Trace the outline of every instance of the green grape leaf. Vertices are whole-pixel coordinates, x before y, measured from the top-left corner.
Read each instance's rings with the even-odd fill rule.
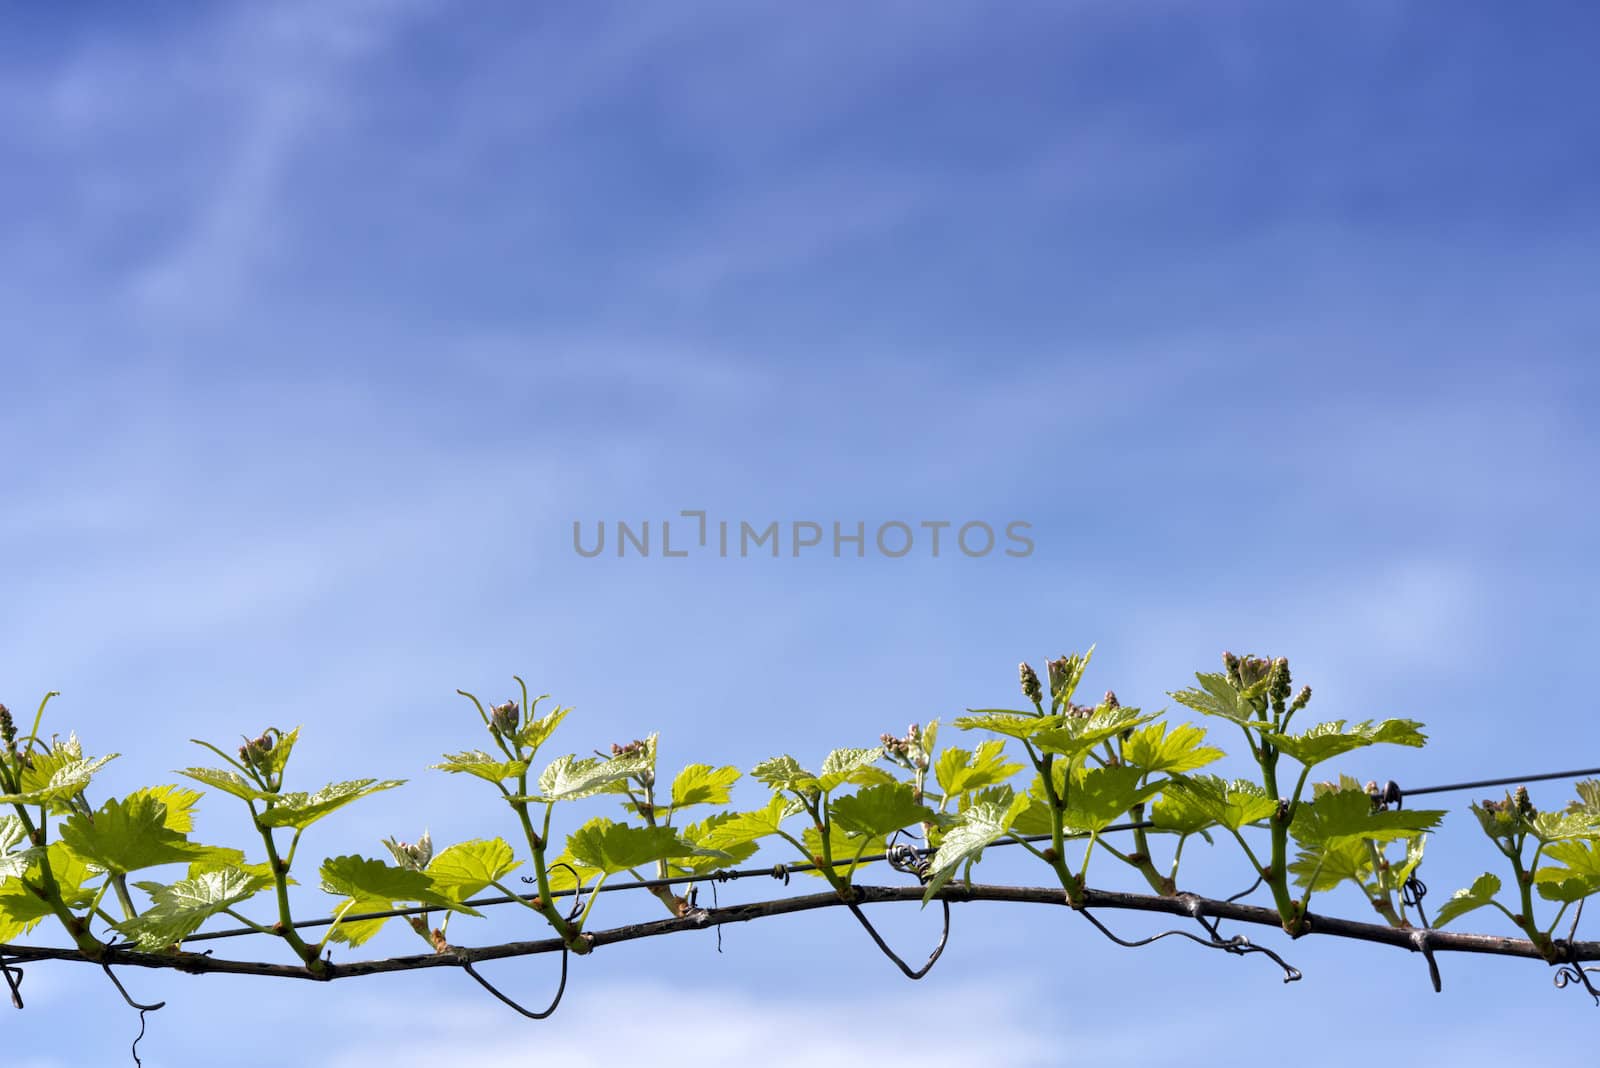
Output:
[[[455,844],[434,855],[426,869],[435,891],[453,902],[459,903],[482,891],[520,866],[509,844],[499,837],[485,840],[473,840]]]
[[[179,769],[176,773],[190,778],[234,796],[249,801],[259,801],[274,797],[272,793],[263,790],[236,772],[218,769],[192,767],[185,769]]]
[[[1018,809],[1013,819],[1011,830],[1020,835],[1034,835],[1051,833],[1053,828],[1050,806],[1044,795],[1042,777],[1035,775],[1028,790],[1022,796],[1028,803]],[[976,802],[987,801],[1009,807],[1015,795],[1009,786],[991,788],[969,795]]]
[[[456,753],[445,754],[441,763],[430,765],[431,768],[457,774],[464,773],[495,783],[514,779],[526,772],[529,766],[527,760],[503,760],[483,750],[473,750]]]
[[[1042,750],[1072,758],[1084,753],[1101,743],[1139,725],[1154,719],[1157,714],[1142,714],[1138,708],[1102,707],[1085,717],[1068,717],[1059,727],[1036,733],[1032,740],[1034,745]]]
[[[137,941],[140,949],[152,952],[162,951],[180,943],[211,917],[245,900],[272,884],[272,878],[236,869],[220,869],[169,885],[143,881],[134,885],[152,896],[152,906],[136,917],[118,923],[116,928]]]
[[[961,814],[960,821],[946,830],[939,847],[931,862],[929,872],[930,878],[923,899],[925,905],[949,881],[964,862],[976,859],[984,849],[1009,834],[1017,816],[1029,806],[1031,799],[1026,795],[1013,795],[1006,805],[1000,803],[1006,788],[1002,788],[995,799],[974,803]]]
[[[347,804],[374,793],[403,785],[404,780],[386,780],[360,779],[331,784],[313,793],[294,792],[277,795],[275,803],[260,814],[258,822],[267,827],[293,827],[300,831]]]
[[[60,826],[60,839],[82,858],[108,872],[119,875],[158,865],[190,861],[204,848],[190,843],[184,837],[167,826],[167,806],[150,793],[132,795],[125,802],[109,798],[95,814],[75,813]]]
[[[1442,928],[1454,919],[1478,908],[1490,905],[1501,887],[1501,881],[1492,873],[1485,873],[1476,879],[1470,888],[1459,890],[1438,910],[1433,923],[1434,928]]]
[[[1151,773],[1179,773],[1193,771],[1223,757],[1222,749],[1202,745],[1206,730],[1190,724],[1182,724],[1171,727],[1164,721],[1149,724],[1136,730],[1122,746],[1123,762]]]
[[[654,781],[657,753],[658,733],[652,733],[642,740],[643,748],[632,752],[615,752],[609,757],[601,757],[604,761],[627,764],[627,772],[610,779],[596,793],[627,795],[633,791],[629,779],[644,778]]]
[[[799,812],[798,803],[787,800],[780,795],[775,795],[763,809],[729,815],[707,829],[706,835],[698,844],[705,848],[729,852],[738,847],[778,832],[783,821]]]
[[[280,781],[298,737],[300,728],[298,726],[275,737],[271,749],[260,755],[257,766],[264,775],[279,777],[271,781]]]
[[[1164,785],[1162,794],[1150,806],[1150,819],[1157,829],[1182,835],[1203,834],[1210,828],[1218,825],[1219,821],[1210,814],[1215,810],[1212,805],[1198,801],[1193,793],[1186,790],[1174,780]]]
[[[1049,672],[1053,709],[1059,709],[1068,705],[1084,675],[1094,652],[1092,645],[1083,655],[1074,653],[1060,659],[1065,662],[1059,673]]]
[[[50,906],[46,901],[27,890],[17,880],[0,881],[0,943],[10,943],[28,932],[44,918],[52,914]]]
[[[865,771],[883,755],[884,749],[880,746],[868,748],[843,748],[832,751],[824,759],[816,787],[826,793],[847,782],[855,782],[857,773]]]
[[[751,776],[774,790],[797,790],[805,787],[816,788],[817,776],[801,767],[795,757],[783,755],[765,760],[757,764],[751,771]]]
[[[684,768],[673,781],[671,792],[671,805],[674,810],[698,804],[724,805],[730,802],[730,788],[742,774],[738,768],[730,766],[717,768],[704,764],[691,764]]]
[[[1426,839],[1421,834],[1405,840],[1406,848],[1406,858],[1400,865],[1391,865],[1390,876],[1391,885],[1402,887],[1415,871],[1422,861]]]
[[[1384,842],[1405,838],[1434,829],[1446,814],[1442,810],[1396,809],[1374,811],[1371,798],[1364,789],[1358,788],[1326,791],[1308,802],[1304,800],[1297,806],[1290,830],[1296,841],[1306,847],[1331,844],[1342,838],[1349,837]]]
[[[982,788],[1004,784],[1017,772],[1022,770],[1022,765],[1009,762],[1005,756],[1005,743],[998,739],[991,739],[979,743],[973,753],[956,747],[943,750],[934,766],[936,780],[947,797]]]
[[[1536,813],[1529,822],[1534,835],[1544,844],[1564,840],[1600,838],[1600,827],[1594,815],[1582,809],[1561,812],[1545,811]]]
[[[149,797],[165,805],[165,825],[167,829],[182,834],[187,834],[193,830],[193,808],[203,796],[201,792],[174,785],[164,785],[138,789],[126,799],[129,804],[142,797]]]
[[[604,817],[596,817],[570,834],[567,840],[567,851],[584,865],[608,874],[615,874],[650,863],[676,857],[706,855],[709,851],[683,841],[671,827],[639,827],[617,823]],[[727,860],[727,854],[710,850],[721,860]]]
[[[66,800],[79,794],[89,783],[94,773],[120,754],[110,754],[91,760],[78,758],[61,761],[54,769],[47,780],[37,785],[26,784],[21,792],[0,795],[0,804],[46,805]],[[36,758],[40,763],[45,758]]]
[[[0,814],[0,882],[25,875],[34,861],[43,851],[38,847],[26,845],[21,849],[16,849],[17,845],[29,841],[25,826],[19,816]]]
[[[1586,778],[1575,783],[1574,788],[1580,799],[1569,804],[1567,811],[1573,813],[1587,813],[1598,822],[1600,822],[1600,780]]]
[[[1239,779],[1228,781],[1213,775],[1197,775],[1173,779],[1165,788],[1166,809],[1168,817],[1179,811],[1202,813],[1215,823],[1234,830],[1270,817],[1277,809],[1277,802],[1266,794],[1261,786],[1248,780]]]
[[[1372,866],[1367,843],[1359,838],[1347,837],[1300,851],[1290,866],[1290,872],[1297,886],[1308,887],[1313,892],[1325,892],[1334,888],[1347,879],[1362,885]]]
[[[1546,863],[1537,870],[1534,878],[1541,896],[1549,900],[1564,902],[1576,901],[1600,891],[1600,845],[1591,840],[1569,840],[1554,841],[1545,847],[1543,854],[1545,858],[1564,866],[1556,867]]]
[[[539,794],[512,799],[547,803],[581,799],[605,792],[612,786],[651,768],[653,757],[652,753],[606,759],[597,757],[581,758],[571,755],[556,758],[539,776]]]
[[[340,917],[328,935],[330,941],[343,943],[356,947],[371,939],[387,924],[389,917],[359,920],[346,920],[342,917],[387,911],[395,907],[393,903],[381,898],[346,898],[334,907],[333,916]]]
[[[974,715],[959,717],[955,720],[956,728],[963,730],[983,730],[1022,740],[1030,740],[1042,732],[1061,728],[1071,718],[1064,715],[1053,715],[1041,716],[1027,712],[997,709],[970,710]]]
[[[64,842],[57,840],[47,846],[45,852],[63,902],[71,909],[87,908],[97,898],[97,888],[85,887],[85,883],[103,874],[101,870],[92,866]],[[36,861],[25,877],[37,885],[41,878],[42,867]]]
[[[543,717],[529,719],[518,732],[515,739],[516,744],[535,751],[547,741],[561,723],[573,709],[559,706]]]
[[[854,794],[833,799],[829,806],[831,821],[853,838],[863,835],[885,837],[898,830],[930,820],[933,814],[915,799],[915,792],[911,784],[898,782],[864,788]]]
[[[1136,804],[1154,795],[1166,785],[1166,780],[1141,785],[1142,770],[1124,765],[1075,769],[1067,793],[1063,819],[1065,824],[1078,831],[1097,832],[1118,821]]]
[[[740,817],[732,813],[720,813],[682,828],[679,833],[683,840],[704,851],[702,855],[671,858],[668,862],[673,874],[701,874],[744,862],[758,850],[755,839],[713,846],[713,841],[719,828]]]
[[[428,873],[390,865],[380,860],[351,855],[345,855],[326,859],[320,869],[321,885],[324,892],[365,901],[384,901],[390,903],[413,903],[443,907],[473,915],[479,915],[476,910],[461,904],[436,889]]]
[[[1268,725],[1257,717],[1248,700],[1233,685],[1226,675],[1217,673],[1197,673],[1196,678],[1201,686],[1169,693],[1175,700],[1193,710],[1203,714],[1223,718],[1244,726],[1264,729]]]
[[[1263,739],[1283,753],[1309,767],[1349,752],[1376,744],[1395,744],[1416,747],[1424,746],[1426,739],[1421,730],[1421,722],[1407,719],[1390,719],[1379,722],[1363,721],[1347,729],[1344,719],[1321,723],[1299,734],[1283,734],[1268,730],[1262,732]]]

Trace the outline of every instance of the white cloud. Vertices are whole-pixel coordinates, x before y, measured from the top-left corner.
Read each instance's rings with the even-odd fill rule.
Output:
[[[814,1068],[819,1064],[871,1064],[878,1068],[922,1068],[936,1052],[937,1061],[1014,1068],[1055,1063],[1042,1039],[1010,997],[988,989],[888,992],[879,983],[859,994],[822,999],[789,994],[776,984],[765,996],[740,989],[696,987],[691,992],[659,986],[618,986],[573,997],[545,1024],[524,1023],[492,1003],[383,1000],[347,1004],[352,1031],[368,1037],[328,1049],[322,1062],[334,1068],[419,1068],[452,1062],[481,1068],[523,1068],[535,1053],[540,1064],[579,1065],[614,1059],[627,1050],[662,1068],[760,1065],[764,1068]],[[969,1028],[938,1026],[959,1019],[983,1022]],[[929,1049],[928,1036],[938,1033],[937,1050]]]

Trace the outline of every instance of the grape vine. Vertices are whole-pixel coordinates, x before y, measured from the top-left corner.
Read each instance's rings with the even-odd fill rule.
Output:
[[[194,811],[204,792],[179,784],[149,786],[94,806],[87,797],[93,778],[116,754],[88,758],[76,736],[43,735],[49,693],[25,733],[0,704],[0,890],[0,968],[16,1008],[22,1008],[22,965],[51,960],[97,965],[141,1016],[154,1009],[131,998],[113,966],[329,980],[432,967],[458,967],[514,1011],[539,1020],[557,1010],[574,956],[604,945],[824,908],[845,907],[904,975],[920,979],[940,958],[956,903],[1005,900],[1068,907],[1123,946],[1177,936],[1235,955],[1263,954],[1292,982],[1301,974],[1274,950],[1219,931],[1221,920],[1278,928],[1289,939],[1321,933],[1418,951],[1439,990],[1438,952],[1461,951],[1540,959],[1600,1001],[1584,961],[1600,960],[1600,943],[1575,940],[1584,900],[1600,891],[1600,780],[1577,781],[1576,798],[1560,809],[1538,811],[1525,787],[1469,806],[1508,878],[1487,871],[1426,917],[1419,871],[1426,841],[1447,813],[1405,806],[1406,797],[1446,790],[1312,777],[1318,765],[1374,745],[1424,746],[1421,724],[1404,718],[1290,728],[1311,701],[1310,687],[1295,689],[1287,659],[1223,654],[1223,668],[1170,695],[1179,705],[1239,731],[1259,774],[1231,780],[1203,771],[1224,756],[1203,727],[1121,705],[1111,691],[1095,704],[1075,703],[1090,653],[1019,667],[1024,708],[967,709],[952,725],[976,738],[971,748],[941,746],[938,720],[825,756],[815,772],[788,754],[759,762],[749,774],[767,793],[763,806],[731,809],[739,768],[696,763],[658,781],[656,734],[589,755],[562,754],[533,769],[572,709],[519,693],[497,705],[460,690],[488,738],[484,746],[445,754],[432,768],[479,781],[499,795],[512,833],[436,847],[425,832],[414,842],[383,839],[386,857],[346,855],[321,859],[315,880],[332,901],[324,916],[295,918],[291,871],[303,871],[302,836],[324,817],[402,781],[358,778],[307,792],[286,788],[300,729],[269,728],[230,751],[198,740],[222,765],[187,767],[179,775],[229,799],[261,843],[257,855],[195,840]],[[887,901],[938,903],[944,931],[923,964],[909,965],[872,926],[861,906]],[[1195,839],[1236,844],[1251,888],[1224,900],[1179,889],[1184,850]],[[547,1008],[529,1009],[485,980],[475,962],[558,952],[561,979]],[[824,891],[722,907],[699,902],[701,885],[802,873],[820,878]],[[499,906],[526,909],[543,938],[480,947],[455,942],[451,925]],[[998,886],[973,880],[985,852],[1006,846],[1032,854],[1049,886]],[[1120,939],[1093,914],[1105,908],[1164,913],[1198,924],[1138,941]],[[607,929],[594,923],[599,903],[623,890],[654,896],[666,917]],[[421,953],[366,960],[341,959],[397,920],[425,944]],[[1362,921],[1312,912],[1310,901],[1351,883],[1374,915]],[[290,963],[235,958],[189,947],[238,938],[282,946]],[[1088,868],[1098,857],[1137,874],[1148,894],[1091,888]],[[1521,937],[1442,931],[1461,916],[1484,907],[1499,912]],[[578,801],[607,795],[619,801],[621,819],[597,816],[564,831],[557,818]],[[51,919],[70,945],[19,941]],[[861,883],[861,873],[880,862],[898,874],[894,886]],[[1240,900],[1260,888],[1271,905]],[[168,879],[130,878],[160,868]],[[768,846],[777,855],[746,864]]]

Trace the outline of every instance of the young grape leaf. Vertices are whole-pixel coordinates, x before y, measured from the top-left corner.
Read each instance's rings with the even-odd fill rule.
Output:
[[[1321,723],[1299,734],[1283,734],[1264,729],[1262,736],[1264,740],[1305,766],[1310,767],[1345,753],[1377,744],[1395,744],[1416,747],[1424,746],[1426,739],[1421,730],[1421,722],[1407,719],[1392,719],[1379,722],[1364,721],[1346,729],[1344,719]]]
[[[235,869],[221,869],[170,885],[148,882],[134,884],[151,896],[153,905],[137,917],[117,923],[119,931],[137,940],[140,950],[159,952],[176,945],[199,928],[208,918],[244,901],[273,883],[270,877]]]
[[[793,756],[784,755],[761,761],[751,771],[751,776],[776,791],[789,790],[799,790],[805,788],[816,789],[817,776],[801,767]]]
[[[518,746],[536,751],[552,734],[572,709],[559,706],[548,714],[539,718],[530,718],[516,735],[515,741]]]
[[[1022,740],[1030,740],[1041,732],[1058,729],[1071,718],[1064,715],[1041,716],[1027,712],[993,709],[971,710],[975,715],[956,718],[955,725],[962,730],[983,730]]]
[[[1155,800],[1150,809],[1150,818],[1159,830],[1174,832],[1182,836],[1202,834],[1219,823],[1211,814],[1213,808],[1196,800],[1195,795],[1185,789],[1180,781],[1174,780],[1166,784],[1160,797]]]
[[[979,743],[974,752],[953,748],[946,749],[940,755],[934,766],[936,780],[947,797],[981,788],[1003,784],[1022,769],[1022,765],[1008,762],[1005,756],[1005,744],[1002,740],[990,739]]]
[[[258,768],[263,774],[281,777],[286,767],[291,753],[298,738],[299,726],[274,738],[272,748],[261,754],[258,759]]]
[[[0,943],[9,943],[27,933],[44,918],[52,914],[50,906],[46,901],[24,888],[20,882],[8,880],[0,882]]]
[[[962,813],[960,821],[946,831],[930,866],[930,880],[923,896],[924,905],[953,877],[957,869],[967,860],[974,859],[987,847],[1008,834],[1018,814],[1030,806],[1031,800],[1026,794],[1012,796],[1008,805],[1001,805],[998,800],[975,803]]]
[[[749,812],[732,814],[709,829],[700,845],[706,848],[728,852],[735,848],[779,832],[782,821],[800,812],[799,803],[776,794],[764,808]]]
[[[399,903],[413,903],[443,907],[473,915],[480,915],[476,910],[463,905],[436,889],[428,873],[389,865],[380,860],[351,855],[345,855],[326,859],[320,869],[322,890],[327,893],[365,901],[384,901],[390,903],[387,908]]]
[[[167,827],[167,806],[150,793],[131,795],[125,802],[110,798],[92,815],[80,812],[67,819],[60,827],[60,838],[82,858],[109,872],[119,875],[158,865],[189,861],[201,854],[205,847],[188,842],[185,837]]]
[[[682,840],[671,827],[638,827],[617,823],[604,817],[596,817],[573,832],[567,838],[567,850],[581,863],[608,874],[616,874],[646,864],[677,857],[712,854],[725,862],[728,854],[703,849]]]
[[[907,783],[893,783],[865,788],[852,795],[836,798],[830,802],[829,809],[832,822],[852,837],[863,835],[885,837],[900,829],[916,825],[932,818],[933,814],[915,799],[913,787]]]
[[[735,844],[723,842],[719,847],[712,846],[718,827],[740,818],[734,813],[720,813],[682,828],[679,833],[683,840],[704,851],[703,855],[671,858],[668,865],[674,874],[702,874],[741,863],[754,854],[758,848],[757,841],[748,840]]]
[[[1260,728],[1265,726],[1264,721],[1258,718],[1249,702],[1232,683],[1226,675],[1217,673],[1196,673],[1196,678],[1200,685],[1199,689],[1191,688],[1169,693],[1173,698],[1187,707],[1202,714],[1220,717],[1244,726]]]
[[[673,810],[699,804],[724,805],[729,803],[731,786],[742,775],[738,768],[727,766],[717,768],[704,764],[691,764],[684,768],[673,781],[671,792]]]
[[[1087,669],[1094,653],[1094,647],[1092,646],[1082,655],[1074,653],[1061,658],[1062,667],[1057,671],[1049,672],[1053,709],[1061,709],[1069,704]]]
[[[25,778],[24,789],[16,793],[0,795],[0,804],[50,805],[67,800],[82,792],[89,783],[94,773],[120,754],[110,754],[91,760],[78,758],[61,761],[45,782],[36,784],[30,783]]]
[[[843,748],[832,751],[824,759],[816,787],[826,793],[847,782],[856,782],[856,774],[867,769],[883,755],[884,749],[880,746],[868,748]]]
[[[1149,724],[1136,730],[1122,745],[1122,758],[1125,763],[1142,769],[1148,773],[1178,773],[1192,771],[1221,758],[1224,754],[1220,749],[1202,745],[1207,731],[1190,724],[1181,724],[1170,728],[1165,721]]]
[[[545,768],[539,778],[539,794],[515,798],[511,800],[547,803],[580,799],[606,792],[609,787],[650,769],[654,756],[638,755],[605,759],[597,757],[583,758],[569,755],[558,758]]]
[[[1400,809],[1374,810],[1372,800],[1365,790],[1359,788],[1325,791],[1310,801],[1302,800],[1295,812],[1291,832],[1297,842],[1306,847],[1331,844],[1346,836],[1383,842],[1406,838],[1434,829],[1446,814],[1441,810]]]
[[[1166,785],[1166,779],[1143,785],[1140,781],[1144,773],[1141,769],[1124,766],[1107,766],[1076,769],[1072,775],[1063,816],[1065,824],[1078,831],[1097,832],[1118,821],[1136,804],[1154,795]]]
[[[356,947],[371,939],[387,924],[389,917],[360,920],[346,920],[342,917],[385,911],[395,908],[393,902],[380,898],[346,898],[334,907],[333,915],[340,918],[328,935],[330,941],[343,943]]]
[[[1228,781],[1213,775],[1197,775],[1173,779],[1165,788],[1164,802],[1167,816],[1201,813],[1215,823],[1234,830],[1270,817],[1278,809],[1276,800],[1268,796],[1260,785],[1243,779]],[[1175,823],[1170,829],[1181,829]]]
[[[498,783],[513,779],[525,773],[529,766],[527,760],[503,760],[483,750],[471,750],[458,753],[445,754],[441,763],[430,765],[431,768],[451,773],[465,773],[491,782]]]
[[[1540,893],[1545,899],[1563,902],[1576,901],[1600,891],[1600,845],[1591,840],[1564,840],[1552,842],[1543,850],[1544,858],[1564,866],[1558,867],[1543,865],[1537,871],[1534,878]]]
[[[434,855],[426,869],[434,890],[451,901],[459,903],[482,891],[491,884],[500,880],[520,865],[508,843],[499,837],[485,840],[473,840],[455,844]]]
[[[1485,873],[1476,879],[1470,888],[1459,890],[1439,909],[1434,919],[1433,928],[1441,928],[1454,919],[1476,909],[1491,904],[1501,887],[1501,881],[1492,873]]]
[[[1600,826],[1593,815],[1582,809],[1562,812],[1546,811],[1535,813],[1530,822],[1532,832],[1543,844],[1566,840],[1600,838]]]
[[[1086,717],[1068,717],[1059,727],[1034,733],[1032,740],[1034,745],[1043,750],[1072,758],[1084,753],[1103,742],[1139,725],[1154,719],[1157,714],[1142,714],[1138,708],[1103,707]]]
[[[1366,842],[1359,838],[1343,838],[1326,845],[1320,845],[1301,850],[1289,868],[1297,886],[1308,887],[1313,892],[1325,892],[1333,889],[1347,879],[1362,885],[1371,868],[1370,856]]]
[[[0,817],[0,884],[9,878],[22,877],[42,851],[39,847],[25,846],[21,849],[15,849],[19,843],[25,843],[28,838],[25,826],[19,817],[7,814]]]
[[[374,793],[403,785],[404,780],[385,780],[361,779],[331,784],[311,794],[294,792],[277,795],[274,804],[263,811],[258,818],[261,824],[268,827],[290,827],[301,830],[347,804]]]
[[[235,772],[217,769],[192,767],[185,769],[180,769],[176,773],[190,778],[234,796],[249,801],[258,801],[267,799],[277,796],[261,789],[247,779]]]
[[[167,829],[183,835],[193,830],[193,808],[204,795],[200,792],[174,785],[141,788],[128,796],[127,802],[132,803],[136,798],[149,797],[166,805],[165,824]]]

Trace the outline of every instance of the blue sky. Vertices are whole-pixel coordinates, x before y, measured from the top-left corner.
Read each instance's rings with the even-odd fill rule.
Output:
[[[1099,643],[1089,685],[1150,708],[1229,648],[1290,655],[1320,718],[1410,715],[1430,725],[1428,750],[1374,753],[1343,770],[1414,784],[1600,763],[1585,663],[1595,644],[1596,301],[1594,15],[1583,6],[1401,3],[912,5],[327,3],[8,10],[0,18],[0,417],[1,698],[16,710],[59,688],[53,726],[120,754],[99,789],[126,790],[197,759],[187,740],[304,723],[296,768],[305,786],[360,774],[413,780],[320,826],[305,847],[329,856],[430,827],[439,842],[512,831],[490,795],[424,768],[440,751],[479,743],[456,686],[507,697],[513,671],[577,709],[555,748],[580,751],[660,730],[663,762],[751,763],[781,750],[809,759],[908,723],[1014,700],[1016,664]],[[147,1064],[278,1063],[265,1042],[297,1026],[329,1064],[520,1063],[534,1052],[573,1064],[715,1012],[734,1021],[715,1045],[669,1044],[656,1063],[910,1063],[918,1042],[998,1064],[1230,1062],[1238,1011],[1304,1065],[1347,1064],[1351,1048],[1306,1037],[1308,1013],[1397,1055],[1484,1065],[1525,1051],[1528,1026],[1552,1057],[1592,1047],[1592,1009],[1536,964],[1444,959],[1445,995],[1429,992],[1423,962],[1373,948],[1302,940],[1284,951],[1308,976],[1288,989],[1258,960],[1217,959],[1188,944],[1117,951],[1076,918],[999,907],[958,909],[950,951],[924,984],[903,983],[844,916],[819,914],[726,930],[722,956],[705,937],[627,945],[579,962],[566,1008],[544,1025],[505,1014],[457,975],[396,976],[339,987],[134,974],[135,996],[168,998],[142,1050]],[[686,508],[747,522],[1030,522],[1030,557],[583,558],[571,551],[572,522],[671,520]],[[6,1017],[7,1058],[33,1068],[120,1059],[136,1025],[105,982],[67,968],[28,968],[29,1009]],[[1425,867],[1437,901],[1498,860],[1458,799]],[[1244,886],[1240,862],[1220,848],[1192,873],[1223,894]],[[242,843],[242,817],[218,796],[203,806],[202,836]],[[501,968],[536,1001],[554,978],[544,959]],[[885,921],[911,947],[929,941],[928,916]],[[509,919],[483,925],[483,940],[527,935]]]

